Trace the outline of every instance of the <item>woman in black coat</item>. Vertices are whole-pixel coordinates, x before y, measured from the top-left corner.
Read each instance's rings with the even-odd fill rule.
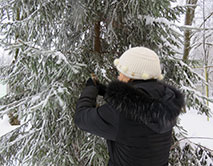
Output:
[[[97,82],[96,85],[91,78],[87,82],[86,87],[83,91],[78,101],[75,117],[75,122],[78,127],[83,130],[101,137],[105,138],[107,142],[110,159],[108,163],[109,166],[167,166],[168,164],[169,151],[171,146],[172,128],[176,124],[176,120],[184,104],[184,97],[177,89],[160,81],[162,78],[159,57],[151,50],[144,47],[137,47],[127,50],[119,59],[115,59],[114,63],[119,72],[119,76],[117,81],[112,81],[104,90],[102,85]],[[103,95],[106,102],[103,106],[96,107],[96,99],[97,95]]]

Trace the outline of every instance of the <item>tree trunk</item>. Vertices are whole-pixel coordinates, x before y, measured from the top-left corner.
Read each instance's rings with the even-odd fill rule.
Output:
[[[95,33],[94,40],[94,51],[98,53],[101,53],[101,42],[100,38],[101,28],[100,21],[99,21],[95,23],[94,28],[94,35]]]
[[[204,62],[205,67],[204,65],[204,67],[206,83],[207,83],[206,86],[206,97],[209,98],[209,87],[208,82],[209,84],[208,71],[208,67],[209,51],[207,50],[206,43],[206,35],[205,31],[206,33],[205,27],[206,29],[205,20],[206,20],[205,15],[205,1],[203,1],[203,46]],[[207,100],[207,105],[209,105],[208,101]]]
[[[185,21],[185,25],[192,25],[192,24],[194,17],[195,10],[196,6],[198,0],[186,0],[186,4],[188,5],[192,5],[194,7],[188,7],[186,11]],[[191,32],[191,30],[187,29],[186,29],[184,33],[184,50],[183,61],[187,61],[189,56],[190,48],[191,50],[190,46]]]

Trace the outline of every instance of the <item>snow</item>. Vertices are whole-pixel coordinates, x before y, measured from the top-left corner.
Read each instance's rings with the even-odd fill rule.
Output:
[[[5,51],[1,46],[0,49],[0,65],[2,66],[9,65],[11,63],[12,59],[12,58],[8,53],[8,51]]]
[[[6,93],[6,87],[7,89],[6,85],[1,84],[1,81],[0,84],[0,98],[4,96]]]
[[[0,119],[0,127],[1,125],[0,130],[0,137],[13,130],[19,126],[11,126],[9,123],[9,118],[6,114],[3,118],[4,119]],[[4,85],[0,84],[0,98],[3,97],[6,93],[6,85]]]
[[[144,16],[144,17],[146,21],[146,25],[150,25],[151,23],[151,26],[154,22],[159,23],[163,23],[169,26],[173,26],[172,25],[174,26],[175,25],[174,22],[172,22],[163,17],[155,18],[152,17],[148,15],[146,16]],[[140,15],[139,18],[141,17]]]
[[[13,130],[18,127],[18,125],[14,126],[11,126],[9,123],[9,118],[6,114],[3,119],[0,119],[0,127],[1,125],[0,132],[0,137]]]
[[[197,114],[197,111],[192,109],[193,110],[188,110],[186,114],[181,115],[180,118],[181,119],[180,123],[187,131],[187,137],[192,137],[190,140],[195,143],[205,146],[210,149],[213,149],[213,134],[212,130],[213,126],[213,117],[210,117],[209,119],[204,115]],[[210,104],[211,112],[213,111],[213,105],[211,102]]]

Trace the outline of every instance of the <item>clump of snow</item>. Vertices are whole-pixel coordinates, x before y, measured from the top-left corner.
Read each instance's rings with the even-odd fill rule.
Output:
[[[146,21],[146,25],[151,25],[149,24],[153,25],[154,21],[156,23],[163,23],[170,26],[175,25],[174,22],[172,22],[168,20],[167,19],[162,17],[156,18],[152,17],[148,15],[146,16],[144,16],[144,17]]]
[[[6,94],[7,86],[2,84],[1,83],[0,81],[0,98],[4,96]]]
[[[19,125],[13,126],[11,126],[9,122],[9,118],[6,114],[3,118],[4,119],[0,119],[0,127],[1,125],[0,132],[0,137],[13,130],[17,128],[18,126],[19,128]]]
[[[6,51],[2,48],[0,46],[0,66],[5,66],[10,64],[12,60],[12,58],[8,53],[8,51]]]
[[[0,119],[0,127],[1,125],[0,130],[0,137],[13,130],[18,127],[18,125],[16,126],[11,126],[9,122],[9,118],[6,114],[3,118],[4,119]],[[4,85],[0,84],[0,98],[4,96],[6,93],[6,85]]]

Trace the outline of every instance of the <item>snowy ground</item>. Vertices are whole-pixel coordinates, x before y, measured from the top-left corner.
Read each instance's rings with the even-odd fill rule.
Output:
[[[198,115],[196,110],[190,110],[185,114],[180,116],[181,122],[180,122],[183,127],[188,131],[188,137],[203,137],[198,139],[192,138],[191,141],[194,142],[195,142],[207,147],[213,150],[213,133],[212,131],[213,127],[213,120],[212,116],[208,121],[207,118],[205,115]],[[6,116],[5,115],[4,119],[0,119],[0,136],[1,136],[12,130],[16,128],[18,126],[11,126],[8,121],[8,117]],[[1,85],[0,86],[0,98],[3,94],[3,91],[5,94],[5,89],[3,88],[6,88]],[[213,104],[210,104],[210,106],[213,113]],[[205,138],[212,138],[212,139],[203,139]]]
[[[188,137],[193,137],[192,139],[189,139],[193,142],[200,144],[209,148],[213,150],[213,131],[212,133],[213,127],[213,117],[209,117],[211,118],[207,119],[208,118],[204,115],[198,115],[196,110],[189,110],[187,113],[180,116],[181,122],[180,122],[182,126],[186,129],[188,133]],[[211,107],[211,111],[213,114],[213,105],[211,102],[210,107]],[[194,137],[202,137],[202,138],[197,139]]]

